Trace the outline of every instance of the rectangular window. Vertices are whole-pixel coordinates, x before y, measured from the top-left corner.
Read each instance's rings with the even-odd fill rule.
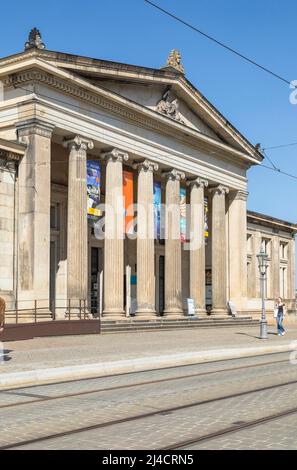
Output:
[[[263,249],[264,253],[266,253],[269,257],[270,255],[270,239],[264,238],[262,238],[261,247]]]
[[[251,234],[247,234],[247,253],[252,254],[253,252],[253,236]]]
[[[252,273],[252,264],[253,263],[249,262],[247,264],[247,287],[248,297],[250,298],[254,297],[254,295],[252,283],[252,278],[253,280]]]
[[[285,267],[281,267],[280,270],[280,296],[285,299],[287,296],[287,270]]]
[[[288,249],[288,244],[285,242],[280,242],[280,258],[283,259],[287,259],[288,257],[288,252],[287,247]]]
[[[50,207],[50,228],[53,229],[58,230],[60,225],[60,204],[52,204]]]

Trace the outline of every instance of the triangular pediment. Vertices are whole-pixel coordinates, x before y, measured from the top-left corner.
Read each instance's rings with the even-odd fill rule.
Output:
[[[98,89],[98,94],[108,92],[110,99],[125,101],[125,106],[138,109],[141,114],[141,107],[144,113],[151,112],[151,119],[165,118],[167,127],[174,123],[182,127],[184,133],[195,132],[205,138],[229,147],[257,162],[261,161],[263,157],[259,151],[235,128],[224,117],[186,78],[183,74],[170,68],[154,69],[78,56],[51,51],[35,49],[0,61],[0,73],[2,64],[17,63],[20,68],[23,62],[31,58],[40,64],[48,64],[52,71],[59,70],[67,74],[68,80],[76,82],[75,77],[79,78],[80,87],[84,83]]]
[[[129,100],[156,112],[175,121],[202,133],[217,140],[224,141],[219,135],[196,114],[194,109],[191,109],[184,99],[179,98],[177,93],[171,91],[171,86],[167,84],[149,84],[123,81],[119,80],[93,79],[89,77],[83,77],[96,86],[105,88]]]

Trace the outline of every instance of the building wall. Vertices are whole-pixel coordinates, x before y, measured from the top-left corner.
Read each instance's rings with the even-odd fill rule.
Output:
[[[15,227],[16,223],[15,214],[15,194],[16,188],[15,181],[16,181],[14,164],[0,167],[0,290],[1,294],[9,303],[13,301],[15,294],[15,259],[14,255],[15,235]],[[13,308],[11,304],[9,308]]]
[[[264,226],[254,223],[249,222],[247,233],[247,271],[248,306],[251,311],[255,311],[259,309],[260,285],[257,256],[262,247],[268,256],[268,264],[266,290],[266,296],[268,309],[272,312],[275,300],[279,295],[285,300],[289,311],[296,311],[295,290],[295,241],[291,231],[286,231],[281,229],[277,229],[271,225]]]

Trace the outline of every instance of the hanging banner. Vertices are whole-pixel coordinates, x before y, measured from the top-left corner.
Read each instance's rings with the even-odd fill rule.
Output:
[[[101,211],[99,210],[100,198],[100,163],[97,161],[87,160],[87,215],[89,219],[95,220],[101,215]]]
[[[186,188],[180,188],[180,239],[182,243],[186,243]]]
[[[204,235],[206,239],[209,237],[208,220],[208,199],[209,198],[205,197],[204,202]]]
[[[160,240],[161,232],[161,183],[159,182],[154,182],[153,184],[154,198],[154,235],[155,239]]]
[[[124,199],[125,219],[124,225],[125,227],[125,234],[133,234],[133,221],[134,217],[133,202],[133,172],[127,171],[123,171],[123,195]]]

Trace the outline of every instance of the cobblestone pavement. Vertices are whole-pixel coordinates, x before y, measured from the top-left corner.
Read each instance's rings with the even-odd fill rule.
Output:
[[[235,449],[240,450],[297,450],[297,435],[296,431],[297,425],[297,412],[295,415],[283,418],[246,430],[241,431],[231,435],[199,444],[188,446],[188,449],[197,450],[231,450]]]
[[[235,423],[257,419],[282,411],[297,407],[297,388],[295,383],[250,393],[245,392],[265,387],[297,381],[297,366],[290,365],[288,353],[273,355],[175,368],[170,369],[41,386],[37,386],[14,390],[0,392],[0,407],[6,405],[66,394],[93,391],[93,393],[1,408],[0,413],[0,424],[2,432],[0,438],[0,446],[9,445],[58,433],[70,431],[84,427],[103,425],[111,421],[128,418],[145,413],[156,413],[147,417],[41,441],[18,447],[24,449],[159,449],[165,447],[173,447],[176,443],[208,434],[231,426]],[[200,443],[196,448],[245,448],[245,442],[249,449],[259,445],[276,448],[297,448],[297,438],[293,431],[297,423],[297,414],[267,424]],[[142,385],[135,385],[141,382],[168,379],[180,376],[180,379]],[[258,444],[261,427],[270,431],[262,438],[263,444]],[[193,404],[197,405],[172,411],[163,411],[169,408]],[[245,393],[241,396],[221,398],[236,393]],[[280,423],[282,438],[279,438],[278,423]],[[209,401],[201,405],[200,401]]]
[[[4,343],[5,361],[0,367],[0,373],[7,373],[71,365],[89,364],[104,361],[109,361],[187,352],[238,347],[283,345],[288,344],[297,339],[297,323],[284,324],[288,330],[287,336],[277,337],[275,325],[269,326],[269,341],[264,343],[259,338],[259,327],[236,326],[232,327],[206,328],[197,328],[182,330],[126,333],[111,335],[90,335],[55,337],[35,338],[31,340]]]

